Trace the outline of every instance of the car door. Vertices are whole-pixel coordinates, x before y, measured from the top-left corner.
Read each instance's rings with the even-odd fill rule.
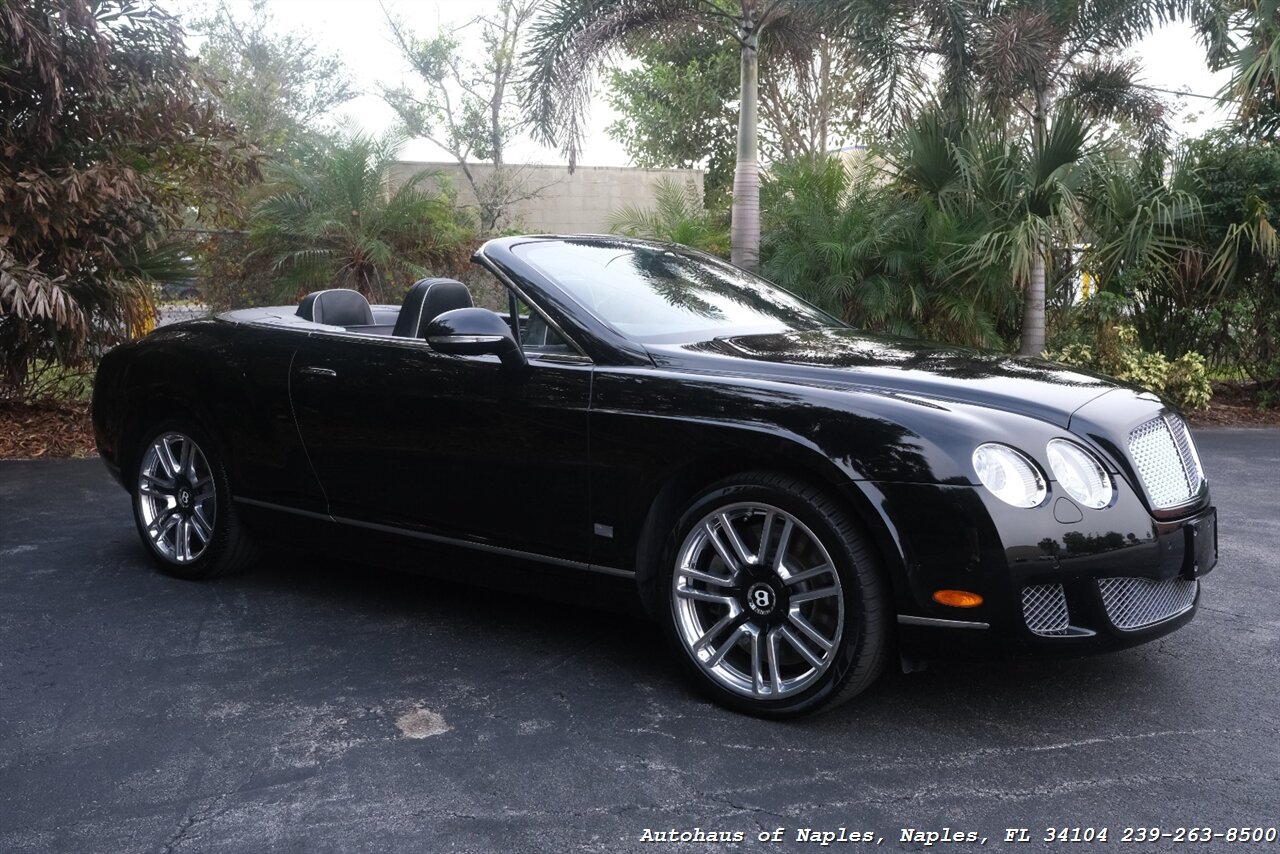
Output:
[[[423,340],[315,331],[299,349],[291,371],[290,390],[300,434],[327,495],[330,514],[339,519],[587,563],[590,546],[588,447],[587,425],[592,367],[586,357],[565,354],[533,355],[526,371],[504,369],[496,356],[450,356],[437,353]]]

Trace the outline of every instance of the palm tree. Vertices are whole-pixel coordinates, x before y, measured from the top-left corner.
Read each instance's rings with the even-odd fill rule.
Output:
[[[635,36],[664,37],[702,28],[716,28],[730,34],[741,46],[739,119],[731,223],[731,260],[742,267],[754,268],[758,263],[760,234],[758,138],[758,54],[764,37],[781,50],[804,43],[804,34],[818,32],[826,19],[826,4],[817,0],[554,0],[534,24],[526,60],[529,67],[528,109],[536,135],[548,144],[561,146],[573,170],[581,146],[585,116],[591,97],[592,78],[599,67]]]
[[[1001,254],[990,260],[966,257],[972,243],[1005,224],[1004,200],[981,188],[978,179],[967,186],[962,158],[965,140],[948,135],[952,129],[935,115],[927,115],[900,137],[882,165],[848,167],[837,157],[802,159],[770,169],[762,191],[766,211],[761,264],[768,277],[860,328],[973,346],[1002,347],[1016,329],[1017,295],[1007,286],[1011,275],[1007,258]]]
[[[349,136],[316,161],[316,166],[279,164],[271,178],[275,187],[252,208],[252,235],[256,253],[267,257],[281,276],[281,290],[291,295],[315,288],[349,286],[372,298],[387,299],[399,288],[428,273],[428,267],[455,264],[470,237],[470,230],[446,192],[427,192],[418,186],[433,173],[420,173],[396,188],[389,189],[390,169],[401,140],[393,136],[376,139],[360,133]]]
[[[1072,246],[1080,219],[1081,191],[1091,167],[1087,129],[1071,102],[1060,104],[1042,125],[1021,136],[1012,136],[988,124],[954,152],[966,191],[982,197],[984,202],[999,212],[991,228],[963,253],[980,268],[1002,262],[1007,264],[1013,280],[1027,283],[1021,334],[1021,354],[1040,355],[1045,349],[1046,256],[1055,242]]]
[[[1250,135],[1273,140],[1280,131],[1280,0],[1244,0],[1236,5],[1229,25],[1236,39],[1221,65],[1234,67],[1232,80],[1224,92],[1238,103],[1237,121]]]
[[[611,213],[608,225],[611,232],[636,237],[665,241],[689,246],[723,257],[728,253],[728,233],[724,222],[723,211],[709,211],[704,207],[701,194],[692,183],[686,184],[664,176],[658,180],[655,190],[655,204],[653,208],[625,206]]]
[[[1168,164],[1169,175],[1153,174],[1135,163],[1103,161],[1095,164],[1082,196],[1082,221],[1087,225],[1085,263],[1104,289],[1121,290],[1111,285],[1136,273],[1151,279],[1171,281],[1208,278],[1214,261],[1205,251],[1197,233],[1202,223],[1202,210],[1197,194],[1197,180],[1194,169],[1182,155]]]
[[[934,85],[928,69],[939,70],[938,98],[949,115],[962,118],[980,107],[1000,121],[1030,125],[1032,149],[1045,153],[1050,146],[1050,120],[1062,100],[1071,99],[1076,115],[1099,122],[1122,121],[1137,131],[1151,152],[1163,151],[1168,136],[1161,101],[1138,82],[1139,67],[1117,54],[1164,22],[1193,17],[1212,60],[1225,50],[1225,0],[997,0],[983,4],[962,0],[887,0],[879,3],[845,0],[840,4],[850,28],[865,45],[885,97]],[[1049,246],[1047,233],[1042,232],[1030,249],[1029,264],[1014,264],[1026,287],[1020,353],[1033,356],[1044,349],[1045,259]]]

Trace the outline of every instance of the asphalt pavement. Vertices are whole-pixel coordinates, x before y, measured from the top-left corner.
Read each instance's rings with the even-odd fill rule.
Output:
[[[1196,435],[1220,513],[1221,563],[1205,580],[1200,614],[1188,627],[1143,648],[1080,660],[953,662],[887,679],[850,704],[820,717],[780,725],[708,706],[681,681],[655,626],[628,609],[624,581],[586,583],[570,572],[496,570],[479,558],[441,558],[459,578],[509,574],[500,591],[306,558],[272,557],[251,573],[210,583],[178,582],[154,573],[133,528],[128,499],[97,461],[0,462],[0,852],[796,851],[823,848],[821,841],[799,842],[806,830],[836,835],[830,848],[862,849],[851,834],[868,830],[884,850],[1196,850],[1192,842],[1123,843],[1124,828],[1210,828],[1225,835],[1198,850],[1280,852],[1280,843],[1227,844],[1228,827],[1280,828],[1280,430],[1203,430]],[[1041,842],[1048,828],[1109,828],[1106,843]],[[919,836],[944,830],[986,838],[986,845]],[[1026,828],[1030,843],[1004,843],[1008,828]],[[712,833],[742,834],[739,843],[703,842]]]

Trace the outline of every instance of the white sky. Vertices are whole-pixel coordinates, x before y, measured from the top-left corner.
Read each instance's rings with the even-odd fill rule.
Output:
[[[308,32],[320,47],[340,54],[356,84],[365,93],[339,110],[339,115],[365,130],[377,133],[392,127],[396,114],[377,96],[378,84],[413,83],[413,73],[403,65],[388,33],[383,12],[376,0],[272,0],[271,9],[278,25]],[[1189,26],[1175,25],[1155,32],[1129,52],[1144,65],[1144,83],[1161,88],[1214,96],[1227,81],[1228,73],[1210,74]],[[439,26],[453,27],[497,6],[495,0],[388,0],[387,6],[421,35],[431,35]],[[616,117],[599,89],[589,117],[590,129],[581,159],[582,165],[629,165],[624,149],[607,136],[605,129]],[[1184,135],[1196,135],[1227,117],[1213,101],[1188,96],[1175,102],[1175,128]],[[511,148],[507,157],[514,162],[563,163],[558,152],[523,139]],[[411,160],[448,160],[450,156],[425,140],[410,141],[400,155]],[[197,3],[190,0],[161,0],[177,14],[186,15]],[[248,15],[248,0],[233,0],[233,7]]]

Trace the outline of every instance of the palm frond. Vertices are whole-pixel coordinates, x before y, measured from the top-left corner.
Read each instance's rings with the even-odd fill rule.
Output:
[[[1270,203],[1255,194],[1249,196],[1246,204],[1248,213],[1244,221],[1231,224],[1221,244],[1210,262],[1210,270],[1223,282],[1233,279],[1238,273],[1239,258],[1248,253],[1254,253],[1270,259],[1274,262],[1280,262],[1280,237],[1272,220],[1274,215]]]
[[[1130,123],[1146,147],[1163,153],[1167,149],[1171,131],[1166,118],[1168,108],[1159,96],[1138,82],[1140,67],[1136,61],[1107,56],[1095,58],[1072,69],[1068,85],[1074,105],[1082,115],[1101,121],[1118,120]]]
[[[172,238],[150,245],[145,241],[135,241],[123,247],[119,247],[114,255],[117,264],[125,277],[149,283],[168,284],[190,280],[195,276],[195,266],[192,256],[192,248],[187,242]]]
[[[1060,4],[1061,20],[1068,29],[1067,50],[1065,55],[1069,58],[1084,54],[1097,55],[1126,48],[1159,27],[1181,20],[1195,20],[1208,4],[1195,0],[1090,0],[1082,3]]]
[[[1105,288],[1128,270],[1146,270],[1153,274],[1174,278],[1186,261],[1189,231],[1199,225],[1200,207],[1196,197],[1181,186],[1186,179],[1176,179],[1169,184],[1143,175],[1134,164],[1099,163],[1092,167],[1091,190],[1083,196],[1085,217],[1089,232],[1089,245],[1084,262]]]
[[[698,0],[558,0],[548,3],[531,27],[525,58],[525,107],[535,140],[562,148],[572,170],[576,164],[584,136],[586,115],[591,99],[593,78],[600,67],[623,48],[627,39],[640,32],[658,34],[689,28],[709,19]]]
[[[1005,115],[1028,92],[1041,83],[1047,69],[1057,62],[1064,32],[1063,24],[1047,10],[1033,5],[1021,6],[1015,4],[992,16],[977,27],[974,36],[976,56],[983,96],[997,114]]]
[[[655,189],[655,204],[651,209],[632,204],[611,212],[607,225],[610,232],[689,245],[710,253],[725,256],[728,252],[729,235],[727,221],[723,214],[705,210],[695,186],[665,176],[657,182]]]
[[[392,165],[403,138],[396,135],[374,137],[356,132],[339,141],[323,160],[311,165],[283,164],[271,174],[274,189],[254,206],[251,224],[255,255],[266,259],[285,276],[285,289],[316,285],[357,287],[370,296],[389,299],[395,273],[457,263],[471,237],[446,189],[425,190],[423,184],[432,174],[415,175],[392,187]]]

